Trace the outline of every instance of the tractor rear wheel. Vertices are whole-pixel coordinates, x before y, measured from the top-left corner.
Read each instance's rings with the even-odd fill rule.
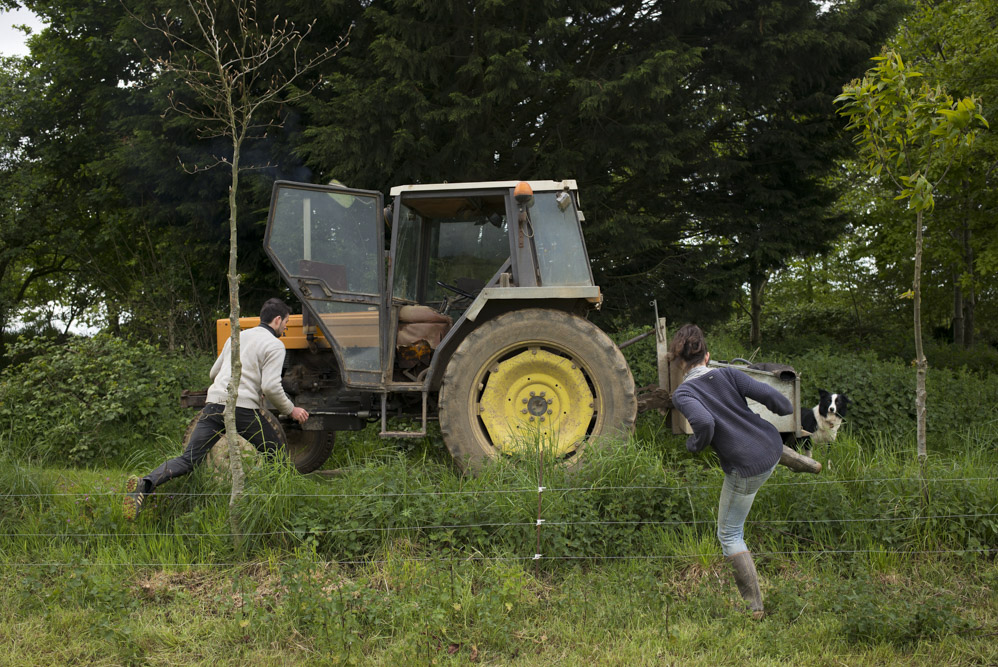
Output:
[[[595,446],[609,436],[632,430],[637,412],[634,381],[622,353],[604,332],[584,318],[563,311],[532,308],[504,314],[482,324],[465,338],[455,351],[445,370],[439,396],[439,419],[444,441],[458,466],[465,472],[473,472],[498,455],[534,451],[540,445],[572,466],[578,466],[585,448]]]
[[[318,470],[330,455],[335,441],[335,431],[305,431],[297,428],[286,431],[276,416],[268,410],[261,410],[263,417],[277,434],[279,447],[284,448],[296,469],[299,473],[304,474]],[[182,447],[186,448],[200,417],[200,413],[190,421],[183,436]]]

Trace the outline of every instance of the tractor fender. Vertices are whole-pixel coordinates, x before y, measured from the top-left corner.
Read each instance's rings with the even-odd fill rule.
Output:
[[[434,393],[439,390],[445,370],[454,352],[467,335],[486,322],[502,314],[528,308],[543,308],[583,316],[590,310],[599,306],[602,298],[598,286],[578,287],[534,287],[484,288],[469,308],[457,321],[437,347],[428,369],[425,386]]]

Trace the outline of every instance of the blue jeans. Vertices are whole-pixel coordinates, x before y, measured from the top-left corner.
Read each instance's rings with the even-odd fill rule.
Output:
[[[726,473],[721,491],[718,513],[717,536],[721,544],[723,555],[727,557],[748,550],[744,537],[744,524],[758,490],[771,475],[776,465],[774,467],[760,474],[749,477],[741,477],[734,473]]]

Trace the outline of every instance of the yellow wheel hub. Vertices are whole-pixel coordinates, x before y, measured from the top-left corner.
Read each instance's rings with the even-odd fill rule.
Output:
[[[584,375],[571,359],[534,347],[530,347],[524,351],[489,368],[478,408],[479,414],[495,446],[505,453],[536,449],[539,438],[542,446],[556,455],[563,455],[571,452],[586,434],[595,411],[595,400]]]

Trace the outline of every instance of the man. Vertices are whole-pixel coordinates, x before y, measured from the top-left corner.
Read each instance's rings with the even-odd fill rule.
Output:
[[[284,392],[281,382],[281,375],[286,349],[279,339],[284,332],[290,315],[290,308],[281,299],[273,298],[265,303],[260,312],[260,326],[240,332],[240,358],[242,366],[236,409],[236,423],[239,433],[260,451],[270,452],[276,449],[278,441],[276,432],[261,415],[261,394],[283,415],[289,415],[301,424],[309,418],[308,411],[294,405]],[[204,459],[225,431],[223,415],[231,374],[231,339],[227,339],[210,372],[212,384],[207,393],[206,405],[200,413],[198,422],[183,453],[165,462],[142,479],[132,476],[127,482],[123,510],[126,518],[132,521],[142,508],[144,500],[161,484],[173,478],[187,474]]]

